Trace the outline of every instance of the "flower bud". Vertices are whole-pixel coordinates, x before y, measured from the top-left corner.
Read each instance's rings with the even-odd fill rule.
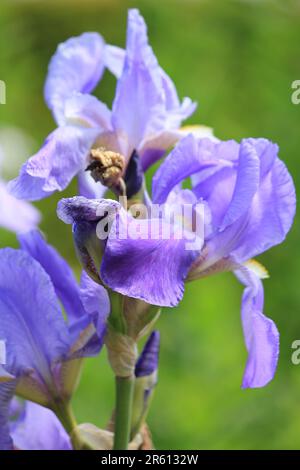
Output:
[[[131,433],[131,439],[138,433],[146,418],[148,412],[155,387],[157,383],[157,375],[159,355],[160,335],[158,331],[154,331],[149,337],[137,362],[135,369],[135,377],[136,375],[133,405],[133,411]]]

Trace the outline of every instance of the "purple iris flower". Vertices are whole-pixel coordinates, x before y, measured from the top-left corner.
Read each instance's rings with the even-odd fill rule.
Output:
[[[170,78],[160,67],[148,41],[146,25],[137,9],[129,10],[128,21],[126,50],[105,44],[101,36],[96,33],[86,33],[60,44],[50,63],[48,75],[45,86],[45,99],[59,127],[48,136],[41,149],[24,164],[18,177],[10,183],[10,190],[18,199],[37,200],[50,195],[56,190],[60,191],[67,187],[74,176],[79,175],[80,193],[87,197],[102,197],[104,189],[100,183],[95,183],[88,172],[83,171],[88,167],[90,149],[102,147],[123,154],[126,165],[135,150],[140,157],[142,166],[145,169],[164,154],[165,150],[171,146],[183,135],[184,131],[179,130],[182,121],[192,114],[196,105],[187,97],[180,103],[174,84]],[[90,94],[101,78],[105,68],[109,69],[117,78],[116,92],[111,111],[106,105]],[[206,128],[195,131],[206,135],[211,132]]]
[[[91,280],[87,275],[83,274],[80,288],[77,283],[69,266],[56,250],[46,243],[39,231],[33,231],[19,237],[22,249],[18,250],[7,248],[0,250],[0,298],[1,310],[0,339],[6,343],[6,362],[0,367],[0,449],[7,449],[13,446],[8,422],[10,401],[15,394],[49,408],[54,408],[57,400],[68,401],[74,387],[74,368],[82,357],[97,355],[102,346],[105,332],[105,324],[110,308],[108,295],[105,289]],[[63,316],[61,305],[63,306],[67,319]]]
[[[164,239],[162,232],[171,225],[175,236],[178,228],[177,222],[171,223],[169,218],[151,219],[136,219],[115,201],[105,200],[89,200],[82,197],[61,200],[58,207],[58,216],[67,223],[73,223],[75,239],[80,230],[86,234],[79,240],[90,239],[94,236],[97,221],[101,221],[105,212],[110,213],[110,231],[107,240],[98,240],[98,252],[102,254],[101,266],[94,262],[93,271],[97,270],[103,282],[112,289],[126,296],[142,299],[150,304],[165,306],[175,306],[183,296],[184,282],[224,271],[233,271],[245,287],[242,303],[242,321],[246,345],[248,350],[248,359],[242,387],[262,387],[272,379],[276,368],[279,349],[279,336],[275,324],[263,314],[263,289],[261,279],[266,277],[266,271],[251,259],[284,240],[292,224],[295,211],[295,191],[292,179],[285,165],[278,157],[278,146],[265,139],[244,139],[240,144],[234,141],[217,142],[209,139],[197,139],[191,134],[181,140],[160,166],[153,179],[152,204],[163,204],[166,215],[171,207],[181,207],[188,203],[197,210],[199,202],[204,208],[202,242],[198,248],[187,249],[187,233],[197,235],[194,231],[194,212],[184,223],[185,229],[181,238],[174,236]],[[93,259],[96,242],[94,237],[93,251],[86,243],[85,255]],[[183,189],[182,184],[187,177],[191,179],[192,189]]]
[[[26,401],[22,403],[15,398],[11,401],[10,412],[10,420],[9,424],[10,434],[15,448],[19,450],[72,450],[70,438],[53,411],[30,401]]]
[[[135,375],[137,378],[147,376],[149,376],[157,371],[158,367],[159,354],[160,340],[160,335],[158,331],[153,331],[149,337],[137,362],[135,370]]]

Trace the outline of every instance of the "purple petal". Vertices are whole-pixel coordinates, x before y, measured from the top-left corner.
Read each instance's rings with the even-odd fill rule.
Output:
[[[119,78],[121,75],[123,70],[125,57],[125,50],[119,47],[111,45],[106,44],[105,47],[105,65],[108,69],[115,77]]]
[[[109,237],[107,241],[101,268],[101,278],[111,289],[127,296],[143,300],[150,304],[164,306],[175,306],[182,299],[184,288],[184,280],[192,263],[195,259],[198,253],[186,249],[186,241],[183,236],[177,238],[173,227],[160,219],[144,219],[138,220],[130,217],[122,208],[112,225]],[[165,238],[166,233],[171,235]]]
[[[22,249],[29,253],[35,260],[39,262],[51,279],[57,296],[62,303],[67,314],[70,323],[86,314],[80,297],[80,290],[76,280],[71,269],[67,263],[51,245],[47,244],[45,240],[39,231],[32,231],[30,232],[19,236],[19,241]]]
[[[67,199],[63,199],[58,203],[57,213],[59,218],[68,224],[73,224],[73,237],[75,244],[77,255],[83,267],[87,272],[96,282],[100,282],[99,277],[100,266],[105,242],[105,239],[99,239],[96,232],[98,223],[105,215],[106,221],[113,220],[120,207],[118,202],[110,200],[95,200],[87,199],[84,197],[80,196]]]
[[[234,234],[233,238],[234,244],[232,250],[232,254],[241,262],[253,257],[282,242],[286,236],[291,227],[295,213],[296,199],[293,181],[286,167],[282,161],[276,158],[271,169],[261,180],[259,189],[254,198],[245,219],[234,224],[230,229]]]
[[[103,74],[105,54],[104,49],[105,47],[103,39],[98,33],[85,33],[79,36],[71,38],[60,44],[50,62],[44,93],[47,104],[52,111],[55,118],[60,125],[65,122],[64,115],[64,105],[65,101],[73,92],[90,93],[95,87]]]
[[[87,127],[94,127],[99,128],[99,131],[108,131],[112,130],[111,125],[111,112],[106,105],[93,96],[88,94],[74,93],[70,98],[66,100],[65,107],[65,115],[67,122],[81,125]]]
[[[137,362],[135,370],[135,376],[138,377],[148,376],[155,372],[158,368],[159,353],[160,341],[160,335],[158,331],[153,331],[149,337]]]
[[[97,346],[97,354],[103,343],[103,338],[105,327],[105,321],[110,309],[108,295],[105,289],[92,281],[83,283],[83,287],[79,287],[71,269],[67,263],[52,246],[48,245],[39,232],[35,231],[24,235],[19,238],[22,248],[40,263],[51,279],[57,296],[63,304],[68,318],[70,337],[70,342],[72,346],[76,343],[81,336],[84,330],[88,328],[90,324],[94,323],[98,334],[90,338],[87,334],[86,341],[81,341],[80,347],[76,347],[76,353],[83,356],[94,355],[94,350]],[[94,309],[97,303],[99,309]]]
[[[111,227],[109,237],[106,242],[101,269],[101,279],[114,290],[130,297],[139,298],[151,304],[166,306],[176,305],[182,297],[184,288],[184,280],[192,263],[199,252],[186,249],[186,238],[176,236],[174,227],[159,219],[151,220],[137,220],[128,215],[116,201],[106,200],[89,200],[81,197],[60,200],[58,207],[58,216],[66,223],[76,223],[76,227],[84,226],[88,223],[98,223],[107,213],[107,217],[103,221],[104,227],[108,222]],[[101,238],[97,226],[98,244],[98,251],[101,251]],[[170,234],[169,238],[165,240],[165,234]],[[92,232],[89,237],[93,236]]]
[[[19,176],[14,180],[9,183],[10,192],[15,196],[21,199],[33,200],[37,200],[50,195],[57,190],[61,191],[66,188],[72,179],[79,171],[85,167],[85,161],[89,151],[98,134],[98,130],[66,126],[57,129],[49,135],[40,151],[30,158],[22,167]]]
[[[263,387],[273,379],[277,366],[279,351],[279,334],[274,322],[263,314],[263,288],[261,280],[250,270],[244,268],[235,272],[238,278],[245,286],[242,302],[242,322],[246,346],[248,351],[248,358],[243,379],[242,388],[252,388]]]
[[[67,224],[70,224],[84,222],[95,222],[100,220],[104,213],[108,211],[115,215],[119,211],[120,205],[118,202],[108,199],[88,199],[82,196],[74,196],[76,197],[62,199],[59,201],[57,209],[57,214],[60,219]]]
[[[1,296],[0,300],[1,308],[0,337],[6,341],[7,360],[6,367],[7,371],[18,377],[26,373],[34,371],[48,384],[51,380],[51,364],[65,355],[69,347],[69,338],[66,326],[50,279],[39,263],[23,251],[7,248],[0,251],[0,284]]]
[[[213,169],[210,175],[209,168],[205,176],[206,170],[204,170],[202,176],[203,180],[193,189],[195,195],[201,200],[205,200],[210,209],[212,217],[212,225],[214,230],[218,231],[223,220],[232,198],[236,181],[236,170],[229,166],[221,165]]]
[[[152,195],[154,203],[164,203],[168,195],[175,186],[180,183],[189,176],[204,169],[217,166],[219,163],[213,156],[213,151],[216,145],[209,139],[204,139],[198,140],[191,134],[181,140],[160,166],[153,178]]]
[[[112,120],[115,130],[120,134],[126,134],[128,141],[123,144],[122,150],[125,156],[129,157],[135,148],[136,150],[146,135],[152,135],[157,133],[164,127],[165,101],[162,85],[161,75],[159,66],[151,48],[148,44],[147,31],[145,22],[136,9],[129,10],[128,21],[126,54],[123,72],[118,82],[115,99],[114,98]]]
[[[4,182],[0,181],[0,202],[1,206],[0,213],[0,226],[12,231],[17,232],[24,232],[32,229],[37,227],[40,221],[41,217],[40,212],[33,206],[25,201],[21,201],[17,199],[8,192],[7,186]]]
[[[90,172],[85,171],[81,171],[78,175],[78,179],[79,195],[89,199],[98,199],[103,198],[107,190],[107,187],[106,187],[99,182],[95,182],[95,180],[91,177]]]
[[[16,422],[14,422],[11,430],[11,434],[15,447],[21,450],[72,450],[70,439],[57,417],[51,410],[31,402],[25,402],[25,407],[24,411]]]
[[[104,334],[106,329],[106,321],[108,316],[110,312],[110,301],[109,296],[105,288],[101,285],[95,282],[83,271],[81,278],[81,298],[83,303],[85,307],[86,312],[93,318],[94,322],[99,338],[103,339]]]
[[[260,161],[254,147],[244,139],[240,146],[239,158],[237,172],[237,176],[233,195],[223,220],[219,229],[221,232],[225,228],[230,225],[241,217],[249,207],[258,188],[260,175]]]

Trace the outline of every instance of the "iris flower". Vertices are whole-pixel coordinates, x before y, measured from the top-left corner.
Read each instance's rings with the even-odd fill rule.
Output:
[[[162,215],[158,224],[156,219],[136,219],[117,202],[105,199],[89,200],[81,196],[61,200],[58,207],[58,215],[65,223],[72,223],[75,242],[79,253],[94,277],[98,274],[99,278],[112,289],[126,296],[142,299],[150,304],[165,306],[176,306],[183,296],[185,282],[223,271],[232,271],[245,287],[242,302],[242,322],[248,358],[242,384],[244,388],[265,386],[273,377],[277,364],[279,349],[279,336],[275,323],[263,314],[263,288],[261,279],[267,276],[266,270],[251,259],[283,241],[291,226],[295,211],[295,192],[292,179],[285,165],[278,157],[278,146],[265,139],[243,139],[240,144],[234,141],[217,142],[210,139],[198,139],[191,134],[181,140],[160,166],[153,178],[152,203],[163,205],[165,214],[174,207],[181,207],[188,204],[196,209],[201,202],[205,210],[202,242],[197,248],[187,249],[187,232],[193,235],[193,212],[190,220],[185,220],[185,230],[181,238],[176,237],[177,222],[172,223]],[[107,240],[99,240],[96,236],[96,224],[108,219],[110,231]],[[162,236],[164,228],[171,226],[173,231],[167,240]],[[187,178],[191,179],[192,189],[183,189],[182,184]],[[109,218],[103,219],[104,213],[110,213]],[[94,256],[98,243],[98,257]]]
[[[79,175],[80,194],[89,197],[101,197],[104,189],[100,183],[96,184],[88,172],[84,171],[90,163],[89,156],[91,148],[102,148],[121,153],[125,160],[124,172],[134,151],[138,153],[141,160],[141,166],[145,169],[163,155],[166,149],[175,143],[185,132],[179,129],[182,121],[192,114],[196,106],[188,97],[180,102],[173,82],[160,66],[148,42],[146,24],[137,9],[129,10],[127,32],[126,50],[106,44],[98,33],[85,33],[60,44],[50,63],[45,88],[46,103],[51,110],[58,126],[46,139],[41,149],[22,166],[19,176],[10,183],[10,190],[18,199],[37,200],[50,195],[55,191],[64,190],[75,176]],[[106,105],[90,94],[101,79],[105,67],[117,77],[116,92],[111,111]],[[206,135],[211,131],[206,128],[198,128],[195,132]]]
[[[22,249],[18,250],[7,248],[0,250],[0,298],[1,310],[0,337],[6,347],[6,363],[0,366],[0,449],[8,449],[13,447],[9,424],[9,409],[11,400],[14,394],[57,411],[59,404],[68,402],[76,382],[77,373],[82,357],[96,355],[102,347],[105,330],[105,323],[109,310],[109,300],[105,289],[92,281],[84,274],[79,287],[68,264],[43,238],[37,230],[19,237]],[[61,306],[63,306],[67,319],[64,318]],[[37,411],[29,408],[29,413]]]

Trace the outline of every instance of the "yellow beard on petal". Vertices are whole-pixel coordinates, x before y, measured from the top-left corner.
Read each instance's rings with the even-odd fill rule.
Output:
[[[269,274],[267,270],[261,263],[254,259],[251,259],[246,262],[242,264],[254,273],[261,279],[265,279],[269,278]]]

